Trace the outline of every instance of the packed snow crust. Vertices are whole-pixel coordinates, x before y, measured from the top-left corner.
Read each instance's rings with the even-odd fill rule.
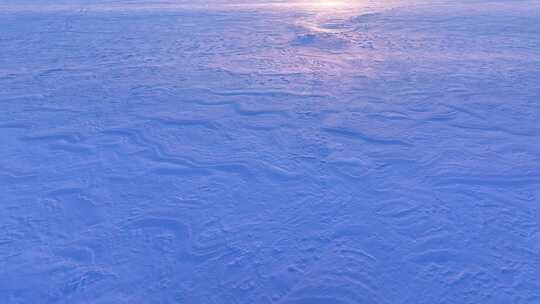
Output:
[[[536,1],[366,1],[247,2],[213,1],[0,1],[0,303],[146,303],[227,304],[231,303],[360,304],[531,304],[540,303],[540,3]]]

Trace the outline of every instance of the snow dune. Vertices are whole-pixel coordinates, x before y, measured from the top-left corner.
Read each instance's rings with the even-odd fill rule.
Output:
[[[389,303],[540,303],[540,85],[540,5],[534,1],[345,1],[252,3],[211,2],[95,1],[0,1],[0,303]]]

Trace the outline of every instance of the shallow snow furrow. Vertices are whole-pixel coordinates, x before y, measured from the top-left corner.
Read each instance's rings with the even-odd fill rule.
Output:
[[[535,29],[540,9],[534,1],[441,1],[357,2],[335,1],[296,3],[201,6],[188,3],[131,1],[127,7],[95,0],[54,4],[49,0],[24,6],[0,0],[0,96],[0,303],[389,303],[535,303],[539,302],[540,168],[538,91],[540,33]]]

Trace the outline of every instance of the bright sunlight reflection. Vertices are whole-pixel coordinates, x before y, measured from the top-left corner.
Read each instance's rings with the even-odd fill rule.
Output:
[[[322,0],[320,1],[302,1],[280,2],[272,2],[252,3],[232,4],[229,6],[244,7],[262,7],[285,8],[300,8],[320,10],[331,10],[342,9],[349,6],[352,6],[352,3],[347,1],[326,1]]]

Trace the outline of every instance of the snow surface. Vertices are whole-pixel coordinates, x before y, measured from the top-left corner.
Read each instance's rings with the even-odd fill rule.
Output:
[[[437,303],[540,304],[540,2],[534,1],[390,1],[261,2],[73,1],[0,1],[0,303],[253,303],[340,304],[373,303],[433,304]]]

